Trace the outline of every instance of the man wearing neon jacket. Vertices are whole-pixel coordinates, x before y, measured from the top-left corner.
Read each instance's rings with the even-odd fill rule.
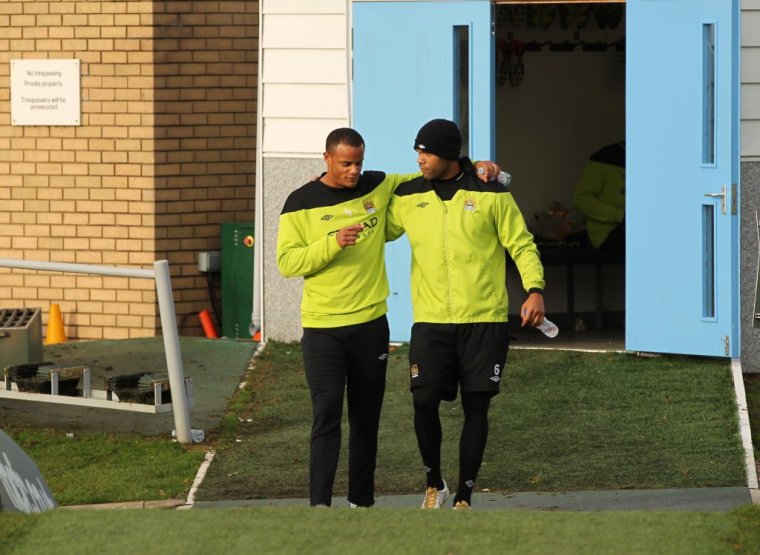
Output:
[[[624,255],[625,251],[625,161],[626,157],[625,142],[621,141],[607,146],[592,154],[582,172],[574,192],[574,202],[577,209],[584,215],[589,239],[594,248],[610,254]]]
[[[543,269],[534,241],[510,192],[495,180],[484,184],[478,180],[472,162],[466,157],[460,158],[461,134],[454,121],[435,119],[420,128],[414,143],[422,176],[399,185],[393,194],[388,213],[387,238],[395,239],[406,231],[412,250],[411,290],[414,318],[410,346],[410,387],[413,395],[415,432],[427,477],[427,488],[422,505],[425,509],[440,509],[448,494],[448,487],[442,476],[440,455],[442,436],[439,408],[441,400],[454,400],[460,387],[465,419],[460,441],[460,465],[458,487],[453,503],[454,509],[470,509],[474,483],[481,464],[488,433],[488,411],[491,397],[498,393],[508,349],[508,302],[505,284],[505,248],[519,270],[527,297],[521,308],[523,326],[540,324],[544,315],[543,291],[544,283]]]

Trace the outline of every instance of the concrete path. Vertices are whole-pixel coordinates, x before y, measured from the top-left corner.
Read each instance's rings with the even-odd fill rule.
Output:
[[[541,493],[528,492],[507,494],[489,493],[477,493],[473,498],[473,505],[476,510],[511,509],[574,511],[610,511],[633,510],[656,511],[727,511],[743,505],[751,504],[753,500],[747,487],[718,487],[712,488],[599,491]],[[272,500],[250,500],[196,501],[193,508],[267,507],[308,506],[308,499],[276,499]],[[377,497],[375,507],[380,509],[419,508],[423,495],[390,495]],[[335,497],[333,501],[333,508],[347,508],[346,498]]]
[[[189,411],[191,429],[209,430],[218,426],[258,344],[250,342],[192,337],[180,337],[180,345],[185,377],[192,378],[193,401]],[[22,426],[52,427],[72,432],[81,430],[170,436],[175,426],[173,412],[154,414],[62,404],[33,402],[17,399],[0,399],[0,423]],[[44,359],[61,366],[87,366],[92,369],[92,389],[104,389],[104,379],[109,376],[142,372],[166,372],[166,362],[163,341],[161,337],[140,339],[83,341],[44,346]]]

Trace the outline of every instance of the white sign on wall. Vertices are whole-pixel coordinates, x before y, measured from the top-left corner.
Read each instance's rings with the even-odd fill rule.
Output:
[[[76,59],[19,59],[11,61],[10,75],[11,93],[11,125],[64,126],[80,126],[81,118],[80,93],[80,61]]]

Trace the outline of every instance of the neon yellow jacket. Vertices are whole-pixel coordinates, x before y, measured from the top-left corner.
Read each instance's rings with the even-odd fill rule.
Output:
[[[623,143],[617,143],[603,148],[592,155],[582,172],[574,192],[574,202],[577,209],[585,216],[588,237],[591,243],[595,248],[599,248],[615,227],[624,220],[625,208],[625,151]]]
[[[485,183],[478,180],[469,159],[463,158],[460,162],[464,171],[457,179],[443,182],[432,182],[420,177],[399,185],[393,195],[388,213],[387,238],[394,239],[406,232],[412,249],[411,280],[411,294],[415,322],[453,323],[502,322],[507,320],[508,308],[505,248],[510,253],[520,273],[525,291],[543,290],[545,284],[543,270],[538,250],[511,193],[496,181]]]
[[[286,277],[304,276],[304,285],[301,309],[303,327],[334,327],[364,323],[384,315],[387,311],[386,299],[389,291],[385,265],[384,248],[387,207],[393,191],[397,185],[420,174],[399,175],[373,171],[365,171],[354,189],[335,189],[315,180],[290,193],[280,214],[277,242],[277,261],[280,272]],[[365,224],[365,229],[358,236],[356,245],[341,249],[335,236],[339,229],[359,223]]]

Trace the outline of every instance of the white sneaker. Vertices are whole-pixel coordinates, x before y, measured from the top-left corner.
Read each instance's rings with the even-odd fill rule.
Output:
[[[424,499],[421,508],[424,509],[440,509],[449,493],[447,485],[444,479],[444,485],[442,490],[432,487],[428,487],[426,490]]]

